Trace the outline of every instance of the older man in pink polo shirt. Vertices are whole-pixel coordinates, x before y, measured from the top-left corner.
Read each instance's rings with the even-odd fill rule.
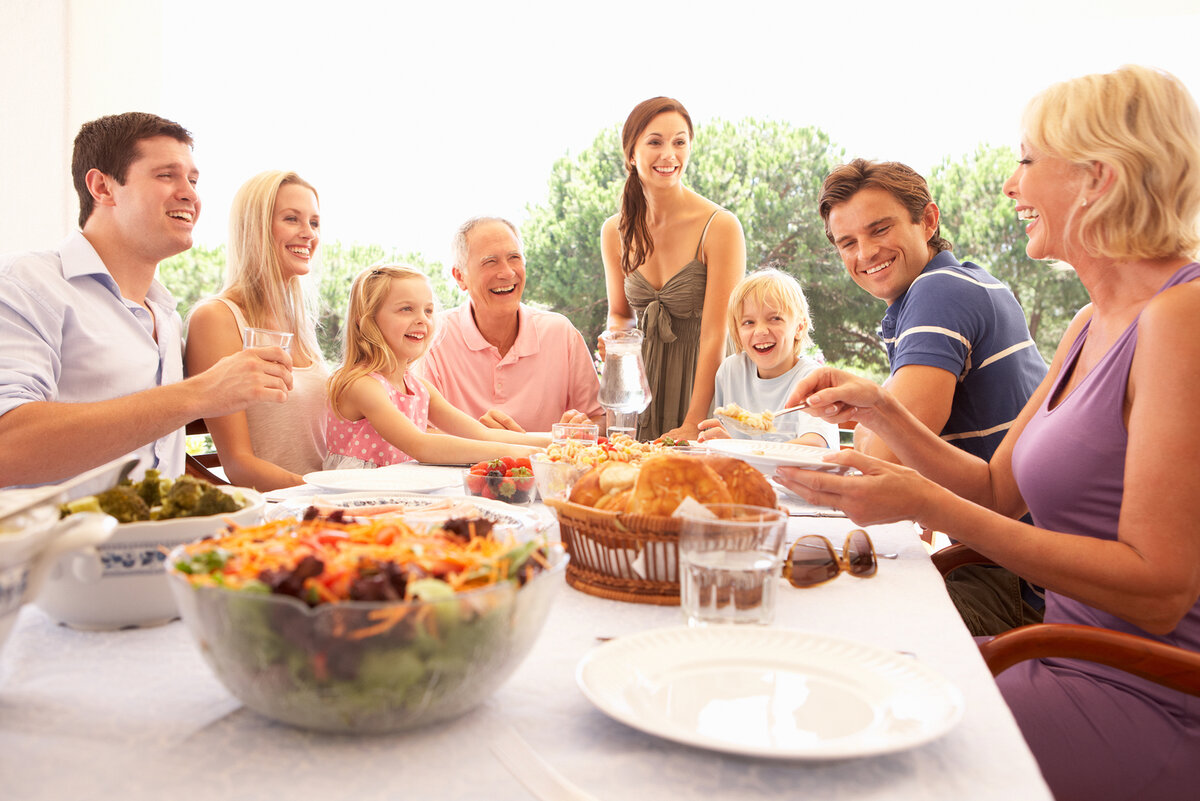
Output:
[[[450,403],[492,427],[545,432],[556,422],[584,422],[587,417],[603,426],[604,412],[598,401],[598,376],[584,339],[564,315],[533,309],[522,303],[526,268],[522,242],[516,227],[505,219],[481,217],[464,222],[454,238],[452,273],[460,288],[468,293],[470,301],[442,315],[438,340],[422,362],[424,375]]]

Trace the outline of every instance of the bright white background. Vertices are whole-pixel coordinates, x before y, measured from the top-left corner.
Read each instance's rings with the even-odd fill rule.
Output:
[[[960,2],[869,0],[848,4],[793,2],[488,2],[432,3],[218,0],[186,4],[136,0],[0,0],[0,62],[5,125],[0,126],[0,251],[55,244],[74,219],[76,205],[65,169],[78,123],[102,114],[144,108],[178,120],[194,132],[204,205],[196,240],[213,246],[225,240],[229,199],[244,180],[263,168],[294,168],[319,188],[326,238],[399,247],[442,260],[456,224],[477,213],[501,214],[521,223],[530,203],[541,202],[554,159],[586,148],[602,128],[621,122],[635,102],[662,93],[685,102],[697,123],[750,116],[821,127],[852,156],[903,160],[925,173],[945,157],[960,158],[981,143],[1017,144],[1019,114],[1028,98],[1052,82],[1133,62],[1170,69],[1200,96],[1200,10],[1194,0],[1010,1],[975,10]]]

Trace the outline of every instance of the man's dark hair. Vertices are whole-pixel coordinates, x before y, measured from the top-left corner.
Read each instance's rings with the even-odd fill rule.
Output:
[[[830,242],[835,244],[829,225],[829,216],[834,206],[848,201],[859,191],[870,188],[882,189],[892,195],[908,212],[912,223],[920,222],[925,209],[932,200],[927,184],[923,177],[907,165],[897,162],[872,162],[859,158],[835,168],[825,179],[819,199],[819,212],[825,224],[825,232]],[[952,249],[952,244],[940,236],[940,222],[927,243],[936,253]]]
[[[120,185],[124,185],[130,164],[138,157],[138,141],[159,136],[168,136],[191,147],[194,143],[190,132],[177,123],[149,113],[129,112],[121,114],[105,116],[83,124],[75,138],[72,165],[73,182],[80,201],[79,226],[83,227],[94,209],[94,201],[86,184],[86,174],[94,168],[111,177]]]

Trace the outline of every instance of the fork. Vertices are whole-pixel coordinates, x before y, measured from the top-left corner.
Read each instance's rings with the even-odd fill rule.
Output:
[[[512,726],[505,726],[501,732],[490,741],[489,748],[506,769],[540,801],[599,801],[596,797],[572,783],[541,757]]]

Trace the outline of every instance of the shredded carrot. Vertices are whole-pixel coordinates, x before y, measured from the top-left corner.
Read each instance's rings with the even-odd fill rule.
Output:
[[[275,576],[290,574],[308,556],[321,562],[321,572],[304,580],[302,595],[311,602],[328,603],[350,600],[351,586],[358,577],[379,572],[388,562],[417,576],[430,575],[443,579],[454,591],[473,589],[506,580],[510,571],[508,554],[518,543],[508,536],[492,534],[463,541],[461,537],[436,525],[415,528],[397,514],[357,518],[349,516],[334,520],[319,516],[309,520],[287,519],[250,527],[234,526],[220,536],[185,546],[186,553],[193,558],[214,552],[228,554],[222,566],[211,572],[195,569],[185,576],[196,586],[219,585],[238,590],[253,582],[267,582]],[[404,615],[385,613],[376,624],[354,634],[364,638],[393,627]],[[536,548],[532,553],[540,567],[548,564]]]

